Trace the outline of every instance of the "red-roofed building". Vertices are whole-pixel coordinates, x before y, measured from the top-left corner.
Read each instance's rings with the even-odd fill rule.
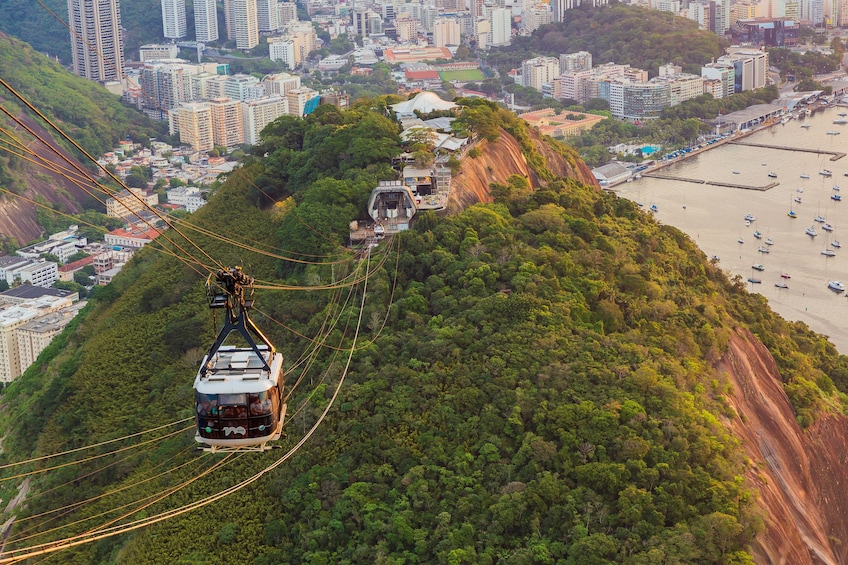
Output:
[[[105,235],[104,240],[107,245],[126,247],[142,247],[151,242],[161,234],[156,229],[136,229],[128,230],[119,228]]]
[[[406,70],[404,73],[407,86],[428,89],[436,89],[440,87],[442,82],[437,70],[422,70],[416,71]]]
[[[89,256],[82,259],[58,267],[58,278],[62,281],[73,281],[73,274],[77,271],[88,265],[92,265],[94,261],[94,256]]]

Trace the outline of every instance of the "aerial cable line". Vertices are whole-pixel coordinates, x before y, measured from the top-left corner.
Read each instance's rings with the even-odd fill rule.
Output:
[[[116,449],[116,450],[74,461],[67,462],[44,468],[18,474],[6,477],[0,477],[0,483],[15,479],[47,472],[57,469],[80,464],[112,455],[133,449],[169,438],[193,428],[193,425],[170,433],[160,437],[155,438],[136,444]],[[54,456],[52,455],[42,457],[45,458]],[[8,465],[20,465],[18,463]]]
[[[13,563],[32,557],[40,556],[89,543],[135,530],[173,518],[217,501],[252,484],[288,460],[308,441],[323,422],[336,400],[349,370],[361,326],[364,304],[367,293],[367,278],[363,290],[355,332],[345,365],[333,394],[319,417],[303,437],[281,457],[267,467],[245,480],[216,494],[171,510],[152,516],[135,520],[119,526],[113,526],[91,535],[85,534],[71,537],[55,542],[18,550],[14,550],[4,553],[13,554],[6,557],[0,556],[0,564]]]
[[[94,531],[107,525],[139,511],[153,503],[147,504],[152,499],[156,499],[153,504],[161,500],[228,463],[225,459],[217,461],[208,469],[174,487],[170,487],[111,509],[42,531],[36,532],[24,537],[12,537],[8,541],[14,543],[18,543],[99,518],[138,504],[145,503],[144,507],[133,509],[129,514],[113,519],[90,530]],[[79,506],[136,486],[142,483],[133,483],[133,484],[87,500],[64,507],[55,511]],[[180,468],[192,463],[199,463],[210,454],[203,453],[199,458],[193,459],[179,466]],[[57,516],[38,525],[42,525],[61,516]],[[157,476],[165,475],[168,471]]]
[[[189,465],[198,463],[209,454],[203,453],[200,458],[191,459],[175,467],[125,486],[114,489],[87,499],[73,503],[24,518],[15,519],[15,525],[59,512],[74,511],[85,505],[98,500],[121,492],[162,477]],[[54,531],[72,525],[77,522],[62,525],[48,530],[42,530],[26,536],[24,534],[62,517],[62,515],[58,515],[33,525],[24,530],[20,531],[6,539],[6,543],[16,543]],[[39,496],[45,493],[65,486],[70,483],[87,477],[140,454],[134,454],[98,470],[90,474],[75,478],[67,483],[39,493],[34,496]],[[153,470],[162,466],[179,456],[194,448],[190,446],[155,466]],[[35,497],[27,497],[28,501]],[[86,520],[91,519],[89,516]]]
[[[85,170],[80,168],[77,164],[70,160],[49,143],[25,124],[22,122],[15,116],[10,113],[4,108],[0,105],[0,110],[8,116],[22,127],[57,155],[64,160],[69,164],[75,169],[82,174],[94,185],[100,187],[101,191],[108,195],[111,195],[118,191],[113,192],[104,185],[103,185],[96,180]],[[162,236],[166,240],[167,240],[175,245],[179,249],[189,258],[196,263],[207,268],[203,264],[182,248],[161,231],[155,228],[152,224],[135,212],[131,212],[135,215],[140,219],[151,229],[152,229]],[[88,194],[97,200],[101,203],[105,205],[105,202],[92,193],[84,186],[80,184],[75,182],[71,179],[65,175],[62,175],[66,178],[77,185]],[[129,190],[129,192],[132,196],[141,201],[144,207],[148,208],[154,212],[154,214],[161,218],[162,218],[159,214],[145,203],[144,200],[139,198],[136,194]],[[73,143],[79,148],[79,146],[68,137],[60,130],[58,130],[65,138],[70,140],[72,144]],[[122,187],[126,187],[119,179],[110,173],[113,179],[117,180]],[[179,231],[180,230],[175,229],[175,232],[184,237]],[[0,78],[0,84],[5,84],[5,82]],[[91,160],[91,156],[86,153],[86,156]],[[194,245],[187,237],[186,240]],[[80,148],[80,150],[84,152],[85,151]],[[42,118],[46,120],[48,118]],[[55,124],[53,127],[56,128]],[[212,262],[215,263],[214,259]],[[108,174],[108,170],[104,169],[106,170]],[[124,205],[125,209],[127,207]],[[37,112],[37,110],[33,110]]]
[[[4,80],[0,77],[0,84],[4,87],[32,111],[48,124],[66,140],[122,187],[127,188],[119,178],[96,160],[75,141],[53,122],[41,112],[22,95],[13,88]],[[222,269],[225,267],[213,258],[201,248],[179,231],[179,229],[173,226],[168,222],[167,218],[151,207],[141,198],[137,196],[134,192],[128,191],[130,195],[140,202],[144,207],[148,209],[168,226],[184,238],[212,263]],[[183,249],[180,249],[190,258],[194,260],[194,257]],[[155,228],[142,218],[143,221],[153,229]],[[46,144],[51,150],[56,151],[51,145]]]
[[[0,470],[21,465],[32,463],[74,453],[103,446],[133,438],[179,424],[194,420],[194,417],[189,417],[146,430],[90,445],[68,450],[58,453],[41,456],[18,462],[0,465]],[[169,434],[162,437],[168,437],[174,434]],[[183,431],[189,428],[184,428],[178,431]]]
[[[395,253],[396,257],[395,271],[395,275],[389,299],[389,306],[386,310],[386,314],[383,318],[380,328],[372,339],[364,345],[360,347],[360,350],[370,347],[374,343],[381,334],[389,317],[390,309],[397,286],[397,273],[399,268],[400,246],[400,239],[398,238],[397,249]],[[316,344],[318,340],[309,337],[277,319],[260,309],[254,306],[253,310],[257,312],[275,324],[280,326],[297,337]],[[322,344],[323,348],[334,349],[333,345]]]

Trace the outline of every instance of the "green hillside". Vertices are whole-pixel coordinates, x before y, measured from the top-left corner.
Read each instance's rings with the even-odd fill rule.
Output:
[[[745,460],[720,418],[729,414],[727,380],[711,368],[737,324],[751,328],[774,352],[802,423],[842,401],[835,387],[848,390],[848,364],[824,338],[778,318],[740,283],[728,281],[681,231],[660,225],[629,202],[566,178],[553,178],[535,152],[526,158],[551,182],[532,193],[518,176],[491,187],[498,200],[446,218],[424,213],[412,230],[383,243],[373,254],[359,343],[339,399],[306,445],[280,467],[233,495],[160,524],[58,553],[52,563],[330,563],[749,563],[744,547],[763,525],[750,488],[741,477]],[[259,251],[270,247],[318,256],[337,255],[348,220],[363,210],[367,187],[387,176],[387,158],[400,152],[397,127],[380,111],[386,100],[368,100],[345,113],[325,108],[305,120],[281,119],[264,132],[266,143],[244,169],[234,174],[192,221],[251,248],[186,232],[212,258],[226,265],[241,264],[264,284],[310,285],[312,291],[257,290],[258,322],[286,356],[288,385],[303,377],[290,402],[285,449],[293,446],[318,419],[340,379],[362,295],[318,287],[345,278],[345,269],[366,268],[363,257],[323,266],[295,266]],[[3,464],[60,452],[193,417],[192,383],[199,359],[215,334],[203,294],[203,275],[171,255],[148,248],[99,294],[92,307],[2,397]],[[30,492],[6,551],[92,529],[107,522],[144,519],[231,487],[279,459],[284,450],[229,458],[195,453],[191,430],[140,448],[31,476]],[[521,121],[484,102],[464,111],[466,127],[492,136],[491,124],[502,124],[524,143],[531,136]],[[21,478],[0,483],[0,498],[10,500]],[[83,457],[69,454],[22,469],[39,469]],[[324,349],[313,358],[307,354],[317,343]],[[7,477],[23,472],[15,467],[2,469]],[[123,442],[93,450],[110,452]],[[574,150],[556,147],[572,160]],[[265,194],[282,202],[271,207]],[[40,514],[61,507],[57,516]]]

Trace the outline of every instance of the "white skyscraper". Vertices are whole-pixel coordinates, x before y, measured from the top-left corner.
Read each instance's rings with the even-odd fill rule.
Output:
[[[257,0],[257,14],[258,28],[260,32],[277,31],[280,27],[278,4],[278,0]]]
[[[496,8],[491,11],[491,44],[496,46],[501,45],[509,45],[511,40],[511,33],[512,13],[511,9],[501,8]]]
[[[257,0],[230,0],[231,18],[235,34],[236,46],[239,49],[246,50],[255,47],[259,42],[257,11]]]
[[[95,81],[111,81],[120,80],[123,76],[123,43],[119,0],[68,0],[69,24],[71,31],[71,45],[73,61],[73,72],[78,75]]]
[[[194,9],[196,36],[197,42],[207,43],[217,41],[219,37],[216,4],[215,0],[194,0]]]
[[[168,39],[178,39],[187,36],[186,9],[185,0],[161,0],[161,6],[162,12],[164,37]]]

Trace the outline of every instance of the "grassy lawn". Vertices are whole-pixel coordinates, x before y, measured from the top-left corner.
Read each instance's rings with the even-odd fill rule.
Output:
[[[454,80],[463,81],[477,81],[482,80],[485,78],[482,72],[478,69],[470,69],[472,70],[440,71],[439,74],[440,78],[444,81],[450,81]]]

